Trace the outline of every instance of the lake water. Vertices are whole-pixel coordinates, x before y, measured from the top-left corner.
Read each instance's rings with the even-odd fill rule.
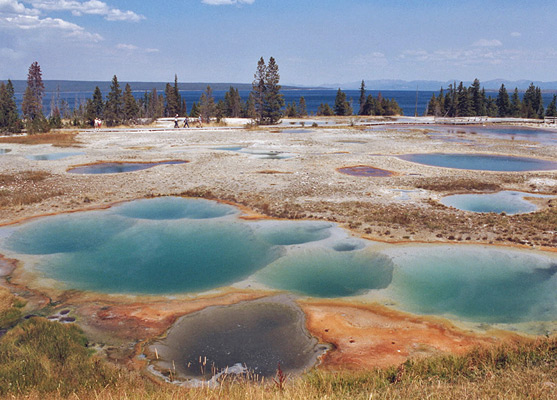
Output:
[[[427,165],[441,167],[461,169],[492,171],[526,171],[549,170],[557,170],[557,162],[530,158],[495,155],[461,154],[428,153],[426,154],[410,154],[398,156],[404,160]]]
[[[106,293],[160,294],[195,293],[230,286],[272,289],[309,297],[334,298],[358,296],[393,305],[397,308],[420,314],[444,315],[456,320],[498,323],[557,321],[557,254],[464,245],[387,245],[359,239],[332,223],[315,221],[245,221],[239,218],[240,212],[234,207],[206,200],[163,197],[126,203],[104,210],[58,215],[0,228],[0,251],[8,257],[23,260],[25,270],[51,280],[52,284],[62,289],[88,290]]]

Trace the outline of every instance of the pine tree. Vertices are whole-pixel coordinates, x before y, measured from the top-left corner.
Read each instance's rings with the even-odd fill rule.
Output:
[[[366,95],[365,84],[364,80],[362,80],[360,89],[359,106],[359,110],[358,115],[364,115],[363,113],[366,100]]]
[[[252,92],[257,122],[261,124],[274,124],[278,122],[282,116],[281,110],[284,105],[284,99],[280,91],[281,87],[279,83],[280,77],[277,64],[274,58],[270,57],[268,65],[266,65],[262,56],[258,62],[257,68],[252,85]]]
[[[497,116],[502,117],[506,117],[510,115],[511,110],[511,106],[509,96],[504,84],[502,84],[500,89],[496,100],[496,104],[498,111]]]
[[[256,72],[254,75],[254,80],[252,84],[252,91],[255,113],[255,119],[259,122],[261,122],[263,117],[265,97],[266,85],[265,81],[266,77],[266,71],[267,67],[262,56],[258,62]]]
[[[225,93],[224,104],[225,102],[225,115],[229,117],[235,118],[240,117],[242,109],[242,101],[238,90],[231,86],[228,92]]]
[[[515,88],[515,89],[511,98],[510,103],[510,116],[515,117],[515,118],[520,116],[521,105],[521,101],[519,95],[518,88]]]
[[[547,108],[546,113],[545,111],[545,116],[550,117],[557,117],[557,95],[554,95],[551,102],[550,103]]]
[[[128,123],[136,123],[139,115],[139,108],[137,102],[134,97],[132,92],[131,87],[128,82],[125,87],[123,98],[123,119]]]
[[[103,119],[104,107],[103,97],[100,89],[97,85],[93,93],[93,97],[87,101],[86,110],[86,117],[88,124],[93,125],[94,120],[97,118]]]
[[[15,96],[15,93],[12,81],[8,80],[7,84],[1,83],[0,86],[0,132],[20,133],[22,127],[18,113]]]
[[[300,117],[304,117],[308,116],[307,108],[305,99],[302,95],[302,97],[300,97],[298,107],[298,114]]]
[[[200,102],[199,111],[203,121],[210,122],[210,119],[216,115],[216,108],[214,100],[212,88],[209,86],[207,86],[206,91],[201,95]]]
[[[482,89],[480,89],[480,81],[476,78],[470,88],[469,94],[470,92],[471,107],[472,115],[477,116],[484,116],[486,113],[485,102],[485,98],[482,94]]]
[[[458,104],[457,105],[457,116],[467,117],[472,115],[472,106],[470,97],[467,88],[464,87],[463,82],[460,82],[457,91]]]
[[[440,111],[439,108],[439,104],[435,95],[433,92],[432,96],[429,101],[427,107],[426,115],[429,116],[439,116]]]
[[[346,93],[344,92],[339,88],[336,95],[335,99],[334,112],[335,115],[342,116],[352,115],[352,110],[350,106],[350,104],[347,100]]]
[[[108,95],[104,111],[104,115],[106,122],[108,126],[114,126],[119,124],[122,122],[123,110],[123,103],[122,92],[116,75],[114,75],[111,85],[111,89]]]
[[[317,111],[317,115],[320,116],[330,116],[334,115],[333,109],[332,109],[328,103],[321,103],[318,108]]]
[[[189,116],[192,118],[198,118],[200,114],[199,106],[197,102],[193,102],[192,106],[191,107]]]
[[[22,102],[22,108],[23,114],[27,121],[27,129],[29,133],[46,132],[50,129],[43,113],[43,108],[42,101],[44,94],[44,85],[42,79],[42,73],[39,64],[35,61],[29,68],[27,80],[27,85]]]
[[[278,65],[273,57],[270,57],[266,70],[265,79],[264,113],[263,118],[264,122],[268,124],[276,124],[282,116],[282,112],[281,110],[285,103],[283,96],[280,92],[281,87],[279,83],[280,81],[280,76],[278,68]]]

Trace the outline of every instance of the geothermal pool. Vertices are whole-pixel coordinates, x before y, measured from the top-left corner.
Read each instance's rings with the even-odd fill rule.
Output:
[[[355,176],[368,177],[388,177],[394,174],[390,171],[385,170],[369,166],[353,166],[351,167],[347,167],[339,168],[338,171],[344,174]]]
[[[426,165],[449,168],[490,171],[528,171],[557,170],[557,162],[531,158],[496,155],[462,154],[429,153],[425,154],[409,154],[398,156],[401,159],[408,161]]]
[[[108,209],[50,216],[0,228],[0,254],[22,261],[22,283],[41,290],[83,290],[109,294],[164,295],[209,293],[225,288],[258,291],[276,291],[280,296],[226,306],[210,307],[179,319],[163,338],[151,343],[149,350],[155,373],[172,371],[182,379],[209,384],[223,374],[231,373],[273,376],[279,363],[286,373],[298,373],[312,366],[326,349],[306,332],[303,313],[293,300],[297,297],[342,299],[368,303],[374,302],[415,314],[440,316],[472,326],[479,324],[539,334],[557,331],[557,254],[473,245],[391,245],[359,239],[332,223],[315,221],[242,220],[238,208],[213,201],[175,197],[161,197],[118,204]]]
[[[85,154],[84,152],[61,152],[59,153],[46,153],[42,154],[30,155],[25,156],[27,159],[32,160],[42,161],[57,160]]]
[[[512,191],[502,191],[497,193],[487,194],[464,194],[447,196],[441,199],[442,204],[462,210],[480,213],[505,213],[510,215],[533,212],[539,208],[536,205],[525,199],[525,197],[540,198],[550,198],[554,196],[549,196]]]
[[[70,169],[66,172],[78,174],[97,174],[120,173],[131,172],[151,168],[160,165],[169,165],[184,164],[188,162],[184,161],[162,161],[160,162],[133,162],[123,163],[117,162],[93,164],[89,165],[77,166]]]
[[[162,295],[203,292],[228,287],[275,290],[306,297],[331,298],[358,298],[381,302],[413,313],[442,315],[455,320],[497,323],[557,321],[557,254],[471,245],[389,245],[358,239],[332,223],[316,221],[250,221],[239,219],[240,211],[232,206],[206,200],[163,197],[119,204],[108,209],[44,217],[20,224],[0,228],[0,252],[9,257],[23,260],[25,271],[60,290],[73,289],[113,294]]]

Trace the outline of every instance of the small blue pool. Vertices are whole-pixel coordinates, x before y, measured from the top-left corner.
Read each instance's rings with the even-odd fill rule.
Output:
[[[119,173],[130,172],[147,169],[159,165],[169,165],[184,164],[188,161],[163,161],[161,162],[129,162],[123,163],[115,162],[86,165],[74,167],[68,170],[69,173],[82,174],[98,174]]]
[[[408,161],[426,165],[449,168],[474,170],[495,171],[506,171],[510,172],[523,171],[557,170],[557,162],[532,158],[497,155],[469,154],[428,153],[426,154],[409,154],[397,156],[401,159]]]

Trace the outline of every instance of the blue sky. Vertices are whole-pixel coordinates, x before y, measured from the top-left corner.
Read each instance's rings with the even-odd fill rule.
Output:
[[[251,82],[259,58],[276,57],[281,77],[281,83],[314,85],[376,79],[472,80],[476,77],[483,81],[497,78],[557,81],[557,3],[549,0],[345,0],[103,0],[0,0],[0,79],[25,79],[30,63],[39,61],[44,79],[109,80],[116,74],[120,81],[173,81],[175,73],[182,82]]]

